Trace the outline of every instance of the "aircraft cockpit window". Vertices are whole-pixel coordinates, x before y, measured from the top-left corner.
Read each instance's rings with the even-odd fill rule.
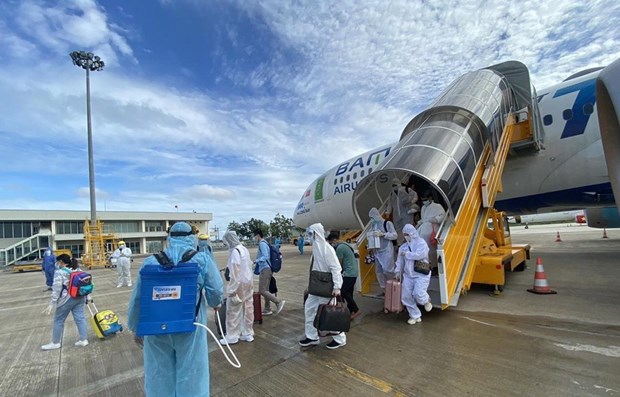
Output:
[[[588,103],[583,106],[583,111],[584,115],[588,115],[592,114],[594,109],[593,108],[593,104],[589,103]]]
[[[545,115],[543,118],[543,122],[545,126],[548,126],[552,124],[553,123],[553,119],[552,115]]]
[[[563,111],[563,119],[569,121],[567,120],[571,120],[573,118],[573,114],[572,109],[567,109]]]

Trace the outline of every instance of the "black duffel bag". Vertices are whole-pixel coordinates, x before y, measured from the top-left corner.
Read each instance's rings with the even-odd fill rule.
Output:
[[[328,303],[319,305],[313,324],[318,331],[320,336],[336,335],[342,332],[348,332],[350,329],[350,312],[346,304],[343,299],[334,297]]]

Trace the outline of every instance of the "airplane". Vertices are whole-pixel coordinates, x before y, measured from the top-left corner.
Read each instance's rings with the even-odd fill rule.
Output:
[[[518,224],[524,224],[527,226],[528,224],[547,223],[568,222],[572,222],[580,224],[586,224],[587,222],[584,210],[575,210],[571,211],[563,211],[526,215],[522,215],[508,216],[507,218],[509,223]]]
[[[495,208],[513,215],[534,214],[538,212],[560,211],[584,208],[588,226],[604,228],[620,227],[620,217],[618,213],[618,201],[620,195],[620,64],[620,59],[605,67],[584,70],[570,76],[560,83],[532,94],[532,100],[538,103],[538,121],[542,131],[539,150],[521,153],[516,148],[510,152],[502,177],[503,191],[498,195]],[[298,203],[293,215],[293,223],[303,229],[316,222],[322,223],[326,230],[359,230],[364,228],[356,215],[353,202],[353,195],[359,183],[381,165],[399,143],[393,142],[365,152],[338,164],[325,172],[308,186]],[[376,179],[381,183],[391,183],[388,179]]]

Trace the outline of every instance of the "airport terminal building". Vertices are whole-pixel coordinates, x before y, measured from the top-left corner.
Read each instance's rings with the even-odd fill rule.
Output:
[[[37,256],[41,250],[51,245],[55,249],[70,249],[77,258],[84,253],[85,245],[84,224],[90,217],[90,211],[6,210],[0,210],[0,267],[10,265],[20,260]],[[178,221],[186,221],[196,226],[201,233],[208,233],[212,217],[212,213],[162,212],[143,212],[103,211],[96,213],[106,233],[112,233],[120,240],[124,240],[127,246],[136,254],[157,252],[163,249],[168,227]]]

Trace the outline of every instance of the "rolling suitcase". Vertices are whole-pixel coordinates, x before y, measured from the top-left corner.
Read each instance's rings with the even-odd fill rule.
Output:
[[[394,280],[389,280],[386,282],[385,295],[384,308],[384,312],[387,313],[394,312],[399,313],[404,310],[404,307],[401,300],[402,285],[400,281]]]
[[[254,322],[259,322],[257,323],[262,324],[263,321],[262,316],[262,310],[261,297],[260,293],[256,292],[253,295],[254,318]]]
[[[226,309],[227,301],[228,300],[224,299],[220,308],[216,313],[215,316],[215,321],[216,327],[218,334],[223,337],[226,333]],[[220,330],[219,323],[221,320],[221,323],[223,334]]]
[[[91,315],[90,323],[96,336],[100,339],[106,339],[104,338],[124,330],[122,326],[119,322],[119,318],[113,311],[109,310],[98,311],[93,301],[91,301],[86,305]]]

